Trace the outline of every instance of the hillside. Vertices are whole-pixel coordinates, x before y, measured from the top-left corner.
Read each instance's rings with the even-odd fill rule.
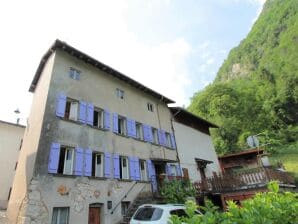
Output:
[[[222,154],[247,148],[245,140],[250,135],[259,134],[260,142],[273,152],[278,151],[293,145],[297,148],[298,130],[298,15],[298,0],[267,0],[258,19],[247,36],[236,48],[232,49],[220,69],[214,82],[201,91],[195,93],[188,110],[219,125],[219,129],[211,131],[217,153]]]

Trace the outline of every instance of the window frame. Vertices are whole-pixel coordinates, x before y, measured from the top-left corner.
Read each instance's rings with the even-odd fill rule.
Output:
[[[69,76],[71,79],[79,81],[81,78],[81,71],[75,68],[71,67],[69,69]]]
[[[92,127],[99,128],[99,129],[103,129],[104,127],[104,110],[100,108],[96,107],[94,107],[93,116],[93,123]],[[97,125],[95,125],[95,120],[96,122],[95,116],[96,118],[95,113],[97,113]],[[98,119],[99,117],[100,114],[100,120]]]
[[[116,94],[117,98],[124,100],[125,96],[125,91],[119,88],[116,88]]]
[[[80,102],[77,100],[67,97],[66,100],[65,110],[64,119],[77,122],[79,117],[79,114]],[[77,105],[75,117],[75,119],[71,118],[71,113],[72,103],[76,103]]]
[[[130,177],[129,160],[127,156],[119,156],[119,169],[120,179],[125,180],[129,180]],[[126,171],[126,175],[128,175],[124,177],[124,170]],[[126,165],[124,168],[124,160]]]
[[[153,144],[159,144],[158,137],[158,129],[157,129],[153,127],[151,129],[153,141]]]
[[[75,147],[68,146],[62,145],[60,147],[60,152],[58,165],[57,174],[66,175],[73,175],[74,171],[75,157]],[[66,172],[66,166],[65,166],[67,158],[67,151],[71,151],[70,150],[72,151],[70,169],[70,173]]]
[[[125,117],[118,115],[118,134],[125,136],[127,135],[127,122],[126,117]]]
[[[170,133],[167,132],[165,133],[166,137],[166,144],[169,148],[173,148],[172,144],[171,137]]]
[[[91,175],[92,177],[96,177],[103,178],[104,176],[104,153],[95,151],[93,152],[92,153],[92,170]],[[98,156],[101,156],[100,170],[101,169],[99,174],[96,172],[98,172],[97,169],[96,170]]]
[[[146,164],[147,166],[146,160],[141,160],[140,158],[139,163],[140,171],[140,175],[141,181],[148,181],[148,177],[147,168]],[[143,167],[145,169],[142,169],[142,165]]]
[[[154,107],[153,103],[147,102],[147,110],[151,112],[154,112]]]
[[[136,138],[140,140],[143,140],[144,138],[143,127],[142,123],[138,122],[136,122]]]
[[[51,224],[61,224],[61,220],[62,221],[60,218],[61,214],[61,210],[64,209],[66,209],[67,213],[66,214],[67,216],[65,220],[68,222],[65,224],[69,224],[70,208],[68,207],[53,207],[52,214],[52,219]],[[56,220],[54,220],[55,211],[57,211],[58,214],[57,215]]]

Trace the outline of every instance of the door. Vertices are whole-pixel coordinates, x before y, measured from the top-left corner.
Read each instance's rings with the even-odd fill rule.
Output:
[[[100,224],[100,207],[89,207],[89,219],[88,224]]]

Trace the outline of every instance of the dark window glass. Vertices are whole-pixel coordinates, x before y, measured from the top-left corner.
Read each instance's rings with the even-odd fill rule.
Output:
[[[177,215],[179,217],[187,217],[187,215],[184,209],[178,209],[170,211],[170,214],[173,215]]]
[[[160,219],[162,215],[163,211],[163,210],[159,208],[145,207],[139,209],[134,217],[135,220],[144,221],[156,221]]]

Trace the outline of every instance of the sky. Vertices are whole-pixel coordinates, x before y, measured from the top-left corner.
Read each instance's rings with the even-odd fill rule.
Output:
[[[89,55],[156,91],[175,101],[178,106],[188,106],[194,93],[201,90],[213,81],[218,70],[232,48],[237,46],[248,33],[260,13],[265,0],[129,0],[108,0],[104,1],[98,0],[81,1],[77,0],[11,0],[0,2],[0,58],[1,64],[0,101],[2,105],[0,111],[0,120],[16,122],[16,118],[20,118],[22,124],[26,124],[30,111],[33,94],[28,91],[29,87],[41,58],[56,39],[62,40]],[[13,113],[18,108],[21,114]]]

